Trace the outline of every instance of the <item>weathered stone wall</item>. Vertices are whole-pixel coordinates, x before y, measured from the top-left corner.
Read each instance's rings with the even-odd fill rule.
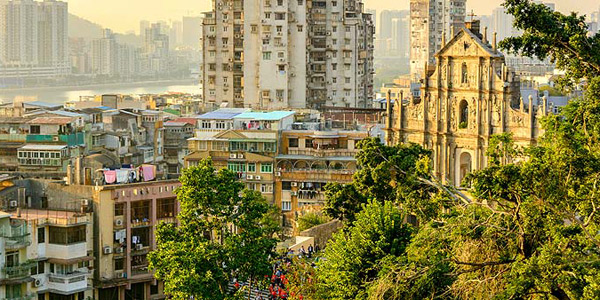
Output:
[[[341,221],[336,219],[327,223],[319,225],[303,231],[298,235],[308,237],[314,237],[315,247],[319,246],[318,247],[323,250],[328,241],[333,235],[336,232],[343,226]]]

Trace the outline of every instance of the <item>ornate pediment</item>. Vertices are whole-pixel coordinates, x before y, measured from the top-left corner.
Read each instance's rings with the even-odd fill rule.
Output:
[[[489,57],[499,57],[503,55],[499,52],[494,50],[477,36],[467,29],[463,29],[441,49],[437,52],[436,57],[462,57],[466,56]]]

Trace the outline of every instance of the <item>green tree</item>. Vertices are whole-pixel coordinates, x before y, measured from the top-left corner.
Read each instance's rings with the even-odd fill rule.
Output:
[[[359,142],[357,146],[360,150],[356,157],[358,167],[358,171],[354,174],[352,184],[329,183],[326,188],[326,203],[324,211],[327,215],[350,223],[354,221],[354,217],[362,208],[362,204],[366,204],[368,199],[373,199],[382,203],[390,201],[396,204],[407,213],[415,215],[422,221],[437,217],[440,212],[452,205],[452,201],[440,184],[436,182],[432,174],[430,152],[417,144],[409,144],[393,146],[384,146],[378,138],[370,138]]]
[[[319,297],[325,299],[366,299],[368,283],[378,277],[380,269],[380,261],[385,260],[394,260],[403,255],[406,247],[409,242],[413,231],[412,226],[404,222],[406,215],[388,200],[383,204],[378,201],[369,201],[356,216],[356,220],[348,230],[338,232],[330,242],[327,247],[324,254],[324,260],[317,265],[317,280]]]
[[[274,237],[279,228],[276,216],[277,211],[258,192],[245,190],[243,183],[239,182],[234,173],[226,169],[216,170],[209,159],[200,162],[198,166],[185,169],[180,179],[182,186],[176,192],[181,208],[178,217],[179,225],[161,223],[156,229],[157,249],[149,254],[150,267],[155,273],[156,278],[164,281],[165,293],[175,299],[228,299],[232,297],[227,286],[235,277],[239,280],[252,282],[270,274],[271,267],[270,260],[277,241]]]
[[[320,213],[314,212],[309,213],[305,214],[298,218],[298,231],[301,232],[307,229],[329,222],[331,219],[328,217],[319,212]]]
[[[504,5],[515,18],[515,26],[524,32],[522,36],[505,39],[501,45],[510,51],[544,59],[548,57],[567,72],[561,83],[564,88],[571,89],[580,86],[585,88],[584,97],[571,101],[559,115],[546,117],[543,121],[544,135],[537,146],[522,150],[525,160],[511,164],[507,158],[519,152],[508,135],[496,137],[489,145],[490,166],[467,177],[471,185],[471,202],[465,205],[457,205],[440,221],[432,221],[422,227],[408,246],[406,263],[394,264],[372,286],[372,296],[377,299],[391,295],[406,298],[419,298],[432,287],[418,283],[439,282],[428,298],[497,299],[598,299],[600,295],[599,277],[600,263],[600,217],[597,210],[600,192],[597,182],[600,177],[600,36],[589,36],[584,19],[576,14],[565,15],[552,11],[544,5],[525,0],[507,0]],[[411,287],[409,293],[405,295],[401,287]]]

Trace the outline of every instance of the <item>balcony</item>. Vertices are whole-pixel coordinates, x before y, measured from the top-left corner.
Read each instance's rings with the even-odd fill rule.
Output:
[[[27,261],[14,266],[4,267],[2,268],[2,272],[4,276],[4,279],[13,280],[17,280],[26,278],[30,276],[30,272],[32,267],[36,266],[36,262],[32,261]]]
[[[341,170],[321,169],[319,170],[292,170],[277,172],[278,177],[278,181],[314,181],[327,182],[331,181],[340,182],[351,182],[354,171],[348,170]]]
[[[87,281],[88,273],[84,272],[74,272],[70,274],[50,274],[49,277],[47,287],[52,290],[56,290],[61,291],[67,293],[73,293],[85,290],[88,288]]]
[[[21,296],[16,297],[4,298],[0,298],[0,300],[32,300],[37,298],[37,294],[32,294],[34,293],[30,294],[29,294]]]
[[[70,146],[84,145],[85,143],[84,133],[80,132],[64,135],[51,135],[33,134],[27,135],[26,142],[31,143],[36,143],[59,142],[63,142]]]
[[[6,238],[5,249],[8,250],[15,250],[23,248],[29,246],[31,243],[30,235],[28,231],[26,226],[21,226],[15,227],[9,226],[0,231],[0,237]]]
[[[319,157],[338,157],[340,156],[353,157],[359,152],[355,150],[341,149],[343,148],[337,149],[321,149],[307,148],[303,149],[293,148],[288,149],[288,154],[293,155],[303,155]]]
[[[25,142],[27,139],[27,135],[25,134],[0,134],[0,141],[7,142]]]
[[[137,266],[132,266],[131,269],[132,276],[149,274],[148,267],[148,265],[139,265]]]
[[[87,245],[84,241],[80,243],[66,245],[54,244],[47,244],[46,249],[46,257],[51,258],[58,259],[67,261],[70,260],[87,256]]]

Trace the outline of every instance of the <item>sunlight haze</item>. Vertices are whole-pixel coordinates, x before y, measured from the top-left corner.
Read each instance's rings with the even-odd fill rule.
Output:
[[[185,15],[197,15],[210,9],[211,1],[207,0],[125,0],[69,0],[69,11],[73,14],[112,29],[118,32],[138,31],[140,20],[154,21],[159,20],[178,20]],[[586,0],[568,1],[550,0],[549,2],[556,3],[557,9],[563,12],[569,12],[573,10],[588,13],[600,7],[598,0]],[[388,9],[409,9],[409,0],[365,0],[366,8],[379,10]],[[502,0],[471,0],[466,3],[476,14],[490,14],[493,9],[501,4]]]

